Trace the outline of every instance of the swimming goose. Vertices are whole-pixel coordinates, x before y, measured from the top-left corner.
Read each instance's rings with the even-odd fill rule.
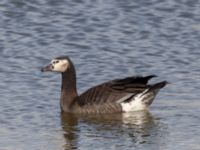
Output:
[[[49,65],[41,69],[42,72],[49,71],[54,72],[58,72],[62,74],[61,98],[60,101],[61,110],[64,112],[77,113],[107,113],[126,112],[142,110],[146,110],[153,101],[156,95],[160,89],[164,87],[168,82],[164,81],[151,85],[146,83],[156,75],[152,75],[143,77],[141,76],[129,77],[121,79],[117,79],[109,81],[93,87],[89,89],[85,92],[78,96],[76,85],[76,75],[75,68],[72,62],[69,57],[65,56],[62,57],[58,57],[52,60]]]

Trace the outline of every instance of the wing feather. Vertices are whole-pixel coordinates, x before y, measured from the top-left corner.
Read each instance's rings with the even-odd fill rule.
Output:
[[[128,100],[135,95],[141,92],[142,92],[149,87],[147,84],[150,79],[156,76],[154,75],[149,75],[151,76],[141,77],[143,76],[130,77],[122,79],[118,79],[103,83],[104,84],[101,84],[89,89],[85,92],[80,95],[79,98],[78,102],[80,106],[97,104],[110,103],[120,103],[120,102]]]

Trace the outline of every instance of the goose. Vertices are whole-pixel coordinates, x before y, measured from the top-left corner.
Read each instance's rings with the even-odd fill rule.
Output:
[[[148,110],[148,106],[152,103],[159,90],[165,86],[169,82],[164,81],[153,84],[148,84],[148,82],[151,78],[156,77],[156,75],[142,76],[133,76],[120,79],[116,79],[108,81],[90,88],[84,92],[82,94],[78,95],[76,84],[76,73],[75,68],[72,62],[68,56],[62,56],[53,59],[49,64],[41,69],[42,72],[46,72],[48,71],[61,73],[62,77],[61,91],[60,106],[62,112],[85,114],[85,113],[90,114],[120,113],[127,112],[144,110]]]

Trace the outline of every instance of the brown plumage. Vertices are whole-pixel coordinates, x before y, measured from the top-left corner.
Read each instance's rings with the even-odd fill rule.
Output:
[[[140,105],[142,106],[141,109],[147,108],[152,102],[156,95],[159,90],[164,87],[168,82],[164,81],[151,85],[147,84],[149,80],[156,75],[152,75],[144,77],[140,76],[134,77],[129,77],[122,79],[117,79],[109,81],[93,87],[89,89],[83,93],[79,96],[77,92],[76,83],[76,74],[75,69],[73,64],[69,58],[65,56],[66,57],[58,57],[51,61],[50,65],[45,67],[40,71],[50,71],[61,72],[62,74],[61,98],[60,102],[61,110],[65,112],[78,113],[111,113],[127,111],[133,111],[137,106],[140,110]],[[125,104],[133,105],[133,110],[128,107],[130,106]],[[138,101],[139,105],[135,102]]]

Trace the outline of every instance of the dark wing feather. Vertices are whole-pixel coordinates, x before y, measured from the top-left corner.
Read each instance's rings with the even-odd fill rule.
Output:
[[[125,85],[129,84],[127,85],[132,84],[147,84],[150,79],[154,77],[156,77],[156,75],[152,75],[144,77],[140,76],[133,77],[129,77],[122,79],[117,79],[112,81],[112,84],[115,85],[123,85],[121,86]]]
[[[156,76],[154,75],[150,75],[152,76],[141,77],[143,76],[134,77],[130,77],[122,79],[118,79],[103,83],[87,90],[87,91],[80,95],[79,98],[78,102],[80,106],[98,104],[102,104],[107,102],[110,103],[115,103],[120,100],[121,100],[125,97],[124,101],[127,100],[131,99],[133,96],[143,91],[149,87],[147,84],[150,79]]]

